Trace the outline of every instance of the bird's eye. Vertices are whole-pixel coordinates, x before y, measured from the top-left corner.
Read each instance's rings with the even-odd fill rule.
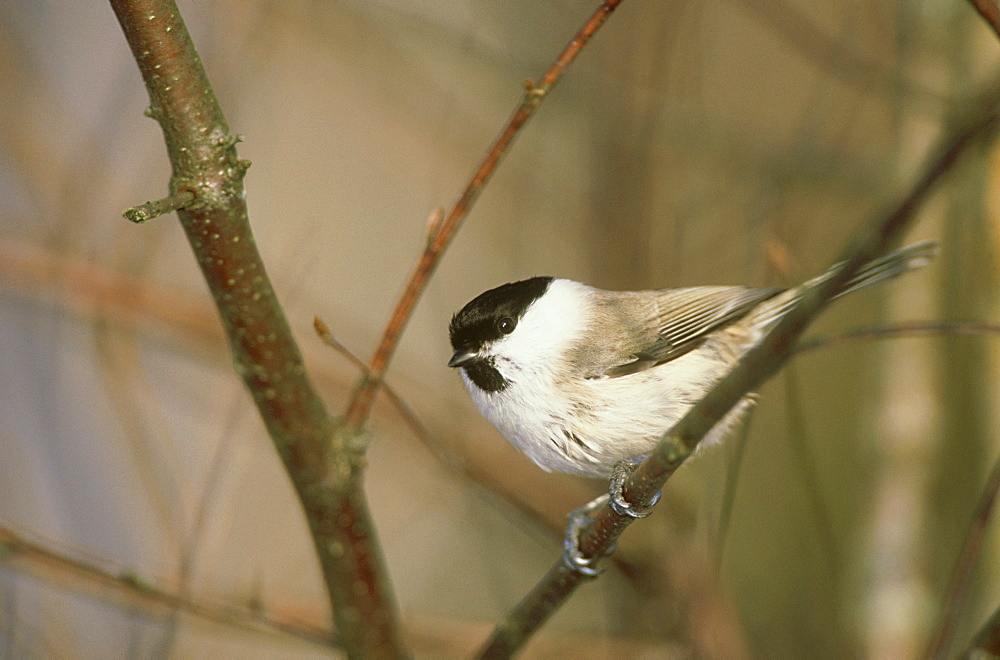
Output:
[[[502,317],[497,323],[497,327],[500,332],[505,335],[512,333],[516,326],[516,322],[512,318],[508,317]]]

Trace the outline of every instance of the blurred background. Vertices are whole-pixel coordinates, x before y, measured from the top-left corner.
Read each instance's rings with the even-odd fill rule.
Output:
[[[420,420],[416,427],[383,397],[375,412],[366,484],[410,644],[419,657],[467,656],[560,554],[564,513],[603,491],[607,484],[545,473],[517,453],[479,416],[447,362],[450,315],[484,289],[539,273],[570,277],[604,288],[638,289],[703,284],[791,285],[826,268],[856,229],[885,213],[910,185],[933,144],[976,104],[969,97],[997,77],[1000,46],[965,1],[671,0],[622,4],[520,136],[444,258],[405,335],[387,380]],[[166,194],[170,168],[158,125],[142,115],[149,98],[107,3],[0,0],[0,626],[0,657],[336,657],[318,641],[330,619],[319,571],[294,493],[227,352],[213,307],[174,215],[132,226],[121,210]],[[605,576],[580,590],[528,648],[527,657],[911,657],[922,654],[941,617],[946,588],[996,452],[998,343],[990,337],[945,335],[830,345],[797,358],[765,387],[746,434],[691,461],[669,483],[654,516],[628,529]],[[539,78],[598,3],[594,0],[479,2],[206,0],[179,4],[244,157],[254,162],[246,181],[253,230],[286,312],[331,412],[341,413],[358,372],[313,334],[314,314],[351,350],[369,356],[425,241],[431,211],[454,202],[531,79]],[[997,319],[998,160],[993,146],[972,149],[938,188],[907,240],[938,238],[943,251],[932,267],[836,304],[811,331],[812,337],[904,321]],[[967,598],[952,616],[960,649],[996,607],[1000,590],[997,525],[993,522]]]

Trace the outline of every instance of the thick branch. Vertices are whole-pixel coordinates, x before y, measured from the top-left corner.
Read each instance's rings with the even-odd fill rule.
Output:
[[[483,188],[518,133],[535,112],[542,101],[561,78],[565,71],[616,7],[622,0],[606,0],[594,13],[566,47],[537,85],[529,81],[523,100],[478,167],[468,185],[442,222],[435,223],[424,251],[407,284],[385,329],[381,340],[371,360],[368,372],[358,385],[347,411],[346,418],[348,426],[358,427],[367,420],[374,399],[399,340],[400,336],[442,253],[450,243]]]
[[[177,213],[213,297],[231,347],[235,368],[246,384],[302,502],[331,599],[337,634],[343,647],[352,656],[399,655],[401,650],[394,606],[360,484],[359,456],[346,435],[338,432],[306,374],[301,356],[258,253],[249,224],[243,186],[246,163],[237,157],[235,143],[174,0],[110,0],[148,89],[151,102],[148,114],[160,123],[172,166],[171,195],[187,190],[195,199]]]
[[[867,226],[852,242],[838,261],[843,263],[837,273],[804,293],[801,299],[757,346],[746,354],[736,368],[721,381],[670,430],[663,437],[656,448],[626,481],[623,490],[624,499],[637,508],[645,508],[668,479],[691,454],[702,438],[748,393],[754,390],[778,370],[793,353],[797,342],[805,329],[859,268],[884,252],[900,237],[935,186],[972,144],[994,128],[1000,119],[998,92],[994,88],[980,114],[955,133],[944,139],[907,195],[885,216]],[[566,567],[561,557],[536,586],[499,624],[482,652],[483,657],[507,657],[519,648],[562,604],[587,577]],[[605,505],[580,537],[580,551],[585,558],[608,556],[622,531],[635,520],[621,515]]]

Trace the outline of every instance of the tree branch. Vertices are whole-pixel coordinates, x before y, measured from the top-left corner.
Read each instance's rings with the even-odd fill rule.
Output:
[[[842,264],[836,274],[808,290],[761,342],[746,354],[737,366],[664,435],[655,449],[626,481],[623,490],[624,499],[639,510],[648,506],[669,478],[692,453],[702,438],[745,396],[774,374],[793,353],[797,341],[807,326],[863,265],[882,254],[900,237],[935,186],[969,147],[988,133],[1000,122],[1000,90],[994,85],[978,115],[958,130],[943,139],[907,195],[881,219],[871,223],[854,238],[837,262]],[[528,639],[588,577],[567,567],[561,557],[536,586],[500,622],[481,652],[483,657],[508,657],[523,645]],[[607,505],[599,510],[589,525],[580,535],[580,550],[584,558],[599,558],[610,554],[619,536],[635,519],[620,515]]]
[[[395,607],[360,483],[360,450],[350,442],[354,436],[338,432],[305,372],[302,358],[258,253],[249,223],[242,180],[249,163],[238,158],[231,133],[174,0],[110,0],[142,75],[150,97],[149,116],[160,122],[172,167],[170,196],[191,193],[195,198],[177,213],[215,302],[232,351],[233,364],[249,390],[302,503],[327,586],[339,642],[351,657],[402,655]]]
[[[528,80],[522,101],[479,165],[462,194],[443,220],[432,227],[425,249],[412,274],[383,333],[381,340],[370,362],[369,369],[356,388],[345,416],[348,427],[360,427],[368,418],[372,405],[402,332],[440,257],[449,244],[500,161],[521,129],[533,115],[541,103],[610,14],[622,0],[605,0],[569,43],[537,85]]]

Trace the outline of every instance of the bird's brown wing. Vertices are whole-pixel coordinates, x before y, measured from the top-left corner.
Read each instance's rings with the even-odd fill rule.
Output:
[[[655,304],[649,307],[649,318],[640,321],[640,326],[658,328],[653,339],[628,356],[628,360],[610,367],[603,372],[604,377],[618,377],[638,372],[677,358],[700,346],[710,334],[737,321],[762,302],[780,293],[783,289],[769,288],[752,288],[727,286],[704,286],[699,287],[665,290],[659,293]]]

